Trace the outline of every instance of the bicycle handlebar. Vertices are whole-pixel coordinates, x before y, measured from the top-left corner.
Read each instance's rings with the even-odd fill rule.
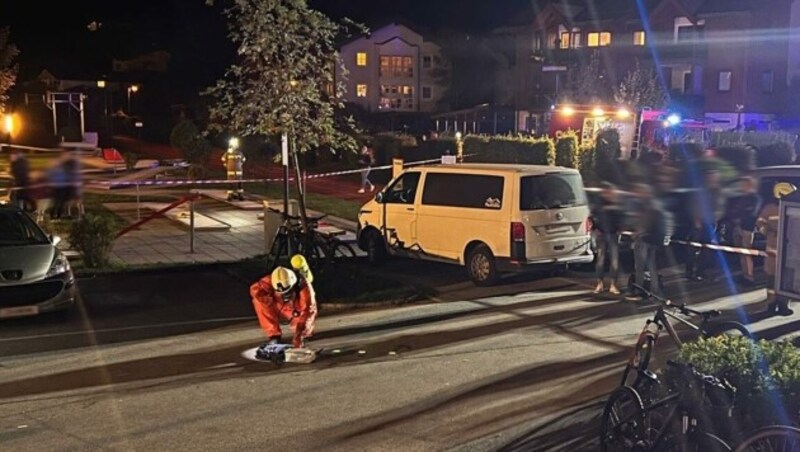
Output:
[[[678,304],[668,299],[661,297],[642,287],[637,284],[633,284],[633,287],[645,293],[649,297],[655,299],[667,307],[671,307],[677,309],[682,314],[687,315],[697,315],[702,317],[707,320],[714,317],[720,316],[722,312],[718,310],[700,311],[687,307],[685,303]]]

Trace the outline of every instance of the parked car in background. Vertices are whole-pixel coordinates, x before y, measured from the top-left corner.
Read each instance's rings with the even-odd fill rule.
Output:
[[[408,256],[465,265],[470,277],[477,285],[490,285],[497,281],[500,273],[520,271],[536,266],[564,266],[591,262],[589,208],[580,173],[573,169],[546,166],[483,164],[457,164],[425,166],[408,169],[391,182],[376,198],[362,207],[359,216],[358,245],[368,253],[371,262],[378,262],[388,255]]]
[[[25,213],[16,207],[8,205],[0,205],[0,319],[33,315],[70,308],[75,304],[77,295],[76,281],[67,259],[56,247],[60,240],[58,237],[48,237],[42,229]]]

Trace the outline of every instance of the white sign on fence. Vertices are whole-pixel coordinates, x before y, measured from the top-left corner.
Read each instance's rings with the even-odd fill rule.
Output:
[[[452,164],[456,164],[457,162],[456,156],[452,155],[443,155],[441,158],[441,163],[445,165]]]

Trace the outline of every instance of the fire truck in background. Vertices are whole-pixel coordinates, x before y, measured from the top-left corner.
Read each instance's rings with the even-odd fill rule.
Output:
[[[676,142],[701,142],[708,143],[705,122],[684,119],[678,114],[660,110],[647,110],[633,111],[627,108],[611,106],[562,104],[553,106],[549,129],[549,135],[554,138],[569,130],[575,131],[578,135],[582,145],[592,146],[599,132],[608,128],[616,128],[620,135],[621,158],[630,158],[634,151],[638,152],[641,147],[652,149],[663,149]]]

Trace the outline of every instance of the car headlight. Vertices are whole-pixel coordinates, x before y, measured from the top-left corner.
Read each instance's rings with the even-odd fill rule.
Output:
[[[63,274],[70,271],[70,265],[67,258],[62,254],[58,253],[54,259],[46,275],[47,278],[52,277]]]

